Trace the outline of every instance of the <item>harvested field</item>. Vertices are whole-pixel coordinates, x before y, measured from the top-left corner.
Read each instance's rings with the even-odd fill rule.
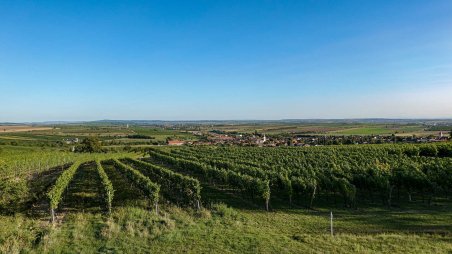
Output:
[[[5,133],[20,132],[39,131],[47,130],[51,130],[54,128],[52,127],[45,127],[21,125],[20,126],[18,125],[0,125],[0,133]]]

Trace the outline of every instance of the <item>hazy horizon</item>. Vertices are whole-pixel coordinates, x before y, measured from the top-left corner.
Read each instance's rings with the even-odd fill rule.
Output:
[[[85,121],[108,119],[207,120],[213,120],[344,119],[380,118],[413,119],[452,118],[452,14],[452,2],[444,0],[434,1],[356,1],[338,2],[316,1],[115,1],[99,2],[77,1],[16,2],[4,1],[0,6],[0,122]]]
[[[100,122],[122,122],[126,123],[135,122],[205,122],[244,122],[242,123],[251,122],[291,122],[298,123],[296,122],[314,123],[339,122],[343,121],[347,122],[362,123],[373,122],[378,123],[395,122],[406,123],[410,121],[452,121],[452,118],[446,118],[448,117],[444,118],[310,118],[288,119],[182,119],[184,120],[178,119],[169,120],[157,119],[105,119],[83,120],[66,120],[22,121],[13,122],[11,121],[0,121],[0,124],[56,124],[60,123],[65,124],[89,123]]]

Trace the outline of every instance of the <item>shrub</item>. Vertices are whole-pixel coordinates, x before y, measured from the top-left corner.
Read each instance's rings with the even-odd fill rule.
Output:
[[[232,219],[234,220],[238,218],[238,213],[232,208],[223,203],[218,203],[220,204],[216,204],[212,205],[212,210],[214,214],[223,218],[228,219]]]

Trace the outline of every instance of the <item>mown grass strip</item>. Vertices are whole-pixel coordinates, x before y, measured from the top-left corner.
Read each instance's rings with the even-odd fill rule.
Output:
[[[156,213],[158,213],[158,205],[160,189],[160,185],[153,182],[147,177],[137,170],[121,162],[117,159],[113,159],[112,161],[115,167],[124,175],[131,181],[140,189],[142,190],[149,200],[149,202],[155,206]]]

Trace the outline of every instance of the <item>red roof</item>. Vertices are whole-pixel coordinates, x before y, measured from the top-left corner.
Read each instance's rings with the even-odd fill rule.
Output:
[[[168,143],[168,145],[183,145],[184,143],[184,141],[176,140],[169,140]]]

